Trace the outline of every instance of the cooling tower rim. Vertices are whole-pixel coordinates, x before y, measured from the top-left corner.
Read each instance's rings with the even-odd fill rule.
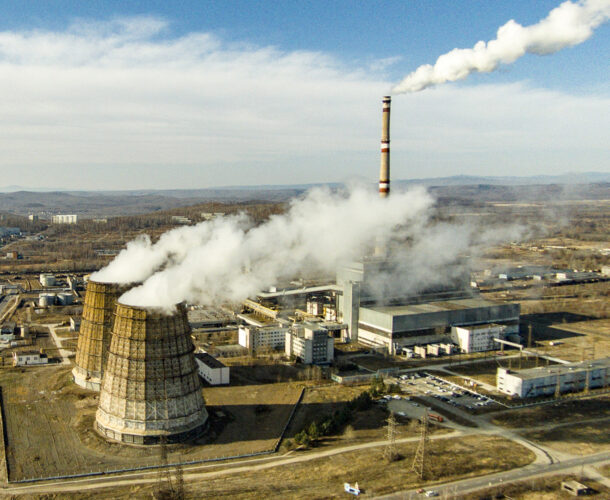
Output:
[[[103,281],[98,279],[94,279],[90,277],[87,281],[87,283],[93,283],[99,285],[115,287],[120,288],[132,288],[141,284],[143,282],[123,282],[107,281]]]
[[[161,313],[164,315],[171,315],[182,308],[186,309],[186,302],[184,301],[174,304],[170,307],[156,306],[145,306],[129,304],[122,301],[118,298],[116,302],[117,306],[119,306],[130,309],[135,310],[142,311],[150,313]],[[169,313],[168,311],[173,311]]]

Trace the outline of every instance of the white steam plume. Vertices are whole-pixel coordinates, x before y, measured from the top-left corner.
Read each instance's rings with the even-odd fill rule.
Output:
[[[575,3],[567,1],[550,11],[547,17],[536,24],[525,27],[511,20],[497,30],[497,38],[488,42],[478,41],[472,49],[455,49],[439,57],[434,65],[426,64],[418,68],[392,89],[393,94],[416,92],[437,84],[464,79],[473,72],[492,72],[500,65],[512,63],[527,53],[546,55],[554,53],[564,48],[580,44],[592,36],[594,29],[610,19],[610,0],[585,0]]]
[[[143,284],[124,294],[119,301],[129,305],[170,309],[181,301],[204,304],[238,302],[276,283],[282,279],[309,272],[334,272],[339,262],[359,258],[381,242],[387,242],[405,233],[406,229],[423,223],[431,215],[432,199],[421,187],[404,193],[394,193],[389,199],[381,199],[374,193],[361,188],[355,188],[345,193],[332,193],[326,189],[313,190],[303,199],[293,202],[286,214],[271,217],[267,222],[257,226],[248,223],[244,217],[233,217],[217,220],[211,228],[208,222],[169,232],[155,244],[134,244],[98,274],[108,281],[133,281],[133,276],[144,276],[155,267],[162,268],[145,280]],[[120,274],[126,268],[130,274],[130,279],[121,278]],[[177,241],[184,247],[177,251]]]
[[[108,266],[91,275],[91,279],[96,282],[125,284],[142,282],[163,267],[170,266],[183,260],[192,248],[205,244],[225,221],[215,220],[196,226],[196,230],[188,226],[175,229],[164,233],[154,245],[148,235],[141,236],[130,242]],[[245,216],[237,216],[232,218],[232,223],[238,226],[247,223]]]

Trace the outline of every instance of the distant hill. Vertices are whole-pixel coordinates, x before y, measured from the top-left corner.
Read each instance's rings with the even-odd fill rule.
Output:
[[[236,186],[205,189],[173,190],[91,191],[41,191],[35,192],[26,190],[0,193],[0,211],[21,215],[36,214],[49,220],[52,214],[71,213],[87,218],[142,214],[211,202],[240,203],[263,201],[272,202],[285,202],[315,187],[324,185],[333,188],[341,188],[343,184],[334,183],[330,184],[311,184],[288,186]],[[484,177],[462,176],[428,179],[398,180],[391,183],[394,190],[402,190],[416,184],[424,185],[441,201],[463,203],[494,201],[534,201],[591,200],[610,199],[610,174],[598,173],[568,174],[554,176],[518,177]],[[371,182],[371,189],[375,189],[375,183]]]
[[[259,193],[266,194],[279,191],[287,193],[301,193],[316,186],[325,186],[333,188],[343,187],[342,183],[310,183],[308,184],[281,185],[229,186],[221,186],[212,188],[192,189],[168,189],[116,190],[88,191],[53,188],[30,188],[13,185],[0,188],[0,193],[26,192],[43,193],[66,193],[83,196],[107,195],[134,196],[157,195],[179,198],[198,198],[202,196],[209,196],[213,198],[251,198],[253,192],[258,197]],[[461,175],[435,178],[401,179],[392,180],[392,185],[397,186],[415,184],[430,186],[476,185],[480,184],[497,185],[526,185],[606,183],[610,182],[610,172],[586,172],[582,173],[568,173],[556,175],[521,176],[475,176]]]

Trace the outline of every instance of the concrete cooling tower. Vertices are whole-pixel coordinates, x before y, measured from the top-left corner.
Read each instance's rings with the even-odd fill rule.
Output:
[[[75,383],[87,389],[98,391],[100,390],[102,375],[107,356],[114,316],[115,303],[120,295],[134,285],[121,285],[113,283],[105,283],[89,280],[86,292],[81,324],[76,353],[75,366],[72,372]]]
[[[111,440],[134,444],[155,444],[161,441],[170,442],[182,441],[198,435],[204,430],[208,415],[204,405],[191,336],[191,331],[184,306],[179,304],[173,314],[167,315],[160,311],[125,305],[117,302],[108,358],[103,377],[95,425],[98,432]]]

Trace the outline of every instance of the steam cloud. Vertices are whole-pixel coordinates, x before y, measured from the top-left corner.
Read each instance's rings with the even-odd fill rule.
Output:
[[[586,0],[576,3],[566,1],[551,11],[547,17],[536,24],[525,27],[511,20],[497,30],[497,38],[488,42],[478,41],[472,49],[455,49],[439,57],[434,65],[426,64],[418,68],[391,90],[394,94],[416,92],[437,84],[464,79],[473,72],[492,72],[500,65],[512,63],[527,53],[546,55],[554,53],[564,48],[580,44],[592,36],[594,29],[610,19],[610,0]]]
[[[170,311],[180,301],[207,305],[241,301],[285,279],[311,273],[334,273],[339,263],[361,258],[380,243],[393,251],[399,266],[386,275],[380,274],[376,292],[380,294],[399,293],[416,290],[422,285],[454,279],[452,274],[464,272],[455,266],[456,259],[464,252],[469,252],[482,243],[488,244],[516,237],[505,229],[496,234],[465,226],[434,223],[434,200],[424,189],[417,188],[382,199],[375,193],[362,188],[355,188],[345,192],[333,193],[326,189],[311,190],[303,199],[293,201],[286,214],[273,216],[263,224],[257,225],[245,215],[226,217],[166,232],[154,245],[149,238],[140,238],[130,243],[108,266],[92,276],[95,281],[124,283],[144,282],[119,298],[122,304],[144,307],[161,308]]]

